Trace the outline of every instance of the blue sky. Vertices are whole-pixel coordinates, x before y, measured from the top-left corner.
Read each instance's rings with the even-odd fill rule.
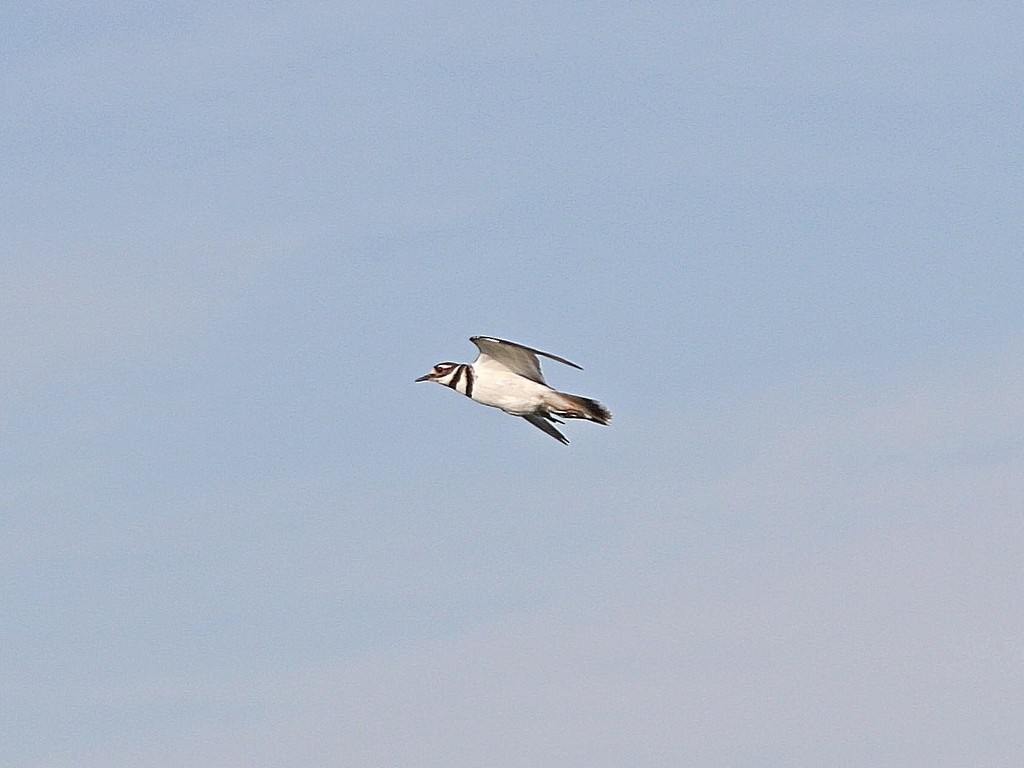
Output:
[[[4,257],[0,263],[0,507],[2,753],[15,766],[674,766],[1008,766],[1024,755],[1024,570],[1024,250],[1019,3],[778,4],[342,3],[42,3],[0,11]],[[441,360],[472,360],[471,334],[510,338],[571,358],[586,370],[544,365],[554,386],[603,400],[616,416],[610,427],[569,423],[567,448],[524,423],[413,379]]]

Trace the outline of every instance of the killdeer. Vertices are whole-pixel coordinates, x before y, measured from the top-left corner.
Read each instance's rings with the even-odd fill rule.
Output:
[[[493,337],[473,336],[470,340],[478,347],[479,354],[473,364],[442,362],[435,365],[429,373],[417,378],[416,382],[433,381],[448,387],[484,405],[498,408],[511,415],[519,416],[564,444],[569,442],[552,423],[565,424],[558,417],[589,420],[607,426],[612,414],[601,404],[594,400],[557,391],[547,385],[541,372],[538,354],[581,370],[580,366],[565,359],[539,350]]]

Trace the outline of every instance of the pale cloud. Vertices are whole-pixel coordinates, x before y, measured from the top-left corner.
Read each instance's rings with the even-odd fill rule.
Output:
[[[935,532],[907,532],[852,542],[796,558],[758,580],[734,585],[712,578],[699,589],[676,584],[668,577],[646,583],[638,598],[623,604],[580,592],[575,600],[534,614],[514,616],[448,644],[403,649],[347,668],[324,669],[259,693],[278,729],[245,729],[231,736],[246,756],[223,764],[272,765],[291,758],[310,765],[541,766],[605,766],[691,762],[704,765],[863,765],[867,763],[919,766],[965,762],[983,766],[1005,765],[1021,749],[1022,659],[1015,642],[1024,626],[1015,598],[1023,585],[1014,565],[1024,539],[1019,527],[983,514],[974,524]]]

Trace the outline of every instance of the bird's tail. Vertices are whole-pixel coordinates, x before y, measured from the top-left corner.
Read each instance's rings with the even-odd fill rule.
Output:
[[[565,418],[574,418],[590,420],[603,425],[607,425],[613,416],[608,409],[596,400],[566,393],[556,392],[548,404],[552,412]]]

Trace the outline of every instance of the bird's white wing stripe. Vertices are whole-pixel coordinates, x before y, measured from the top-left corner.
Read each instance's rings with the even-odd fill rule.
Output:
[[[486,364],[489,360],[503,366],[515,373],[538,383],[545,384],[537,355],[541,355],[573,367],[580,369],[580,366],[565,359],[540,350],[493,337],[474,336],[470,340],[480,349],[480,355],[474,365]]]
[[[547,352],[543,351],[520,344],[492,337],[475,336],[470,339],[480,348],[479,342],[489,342],[504,347],[515,348],[526,351],[533,354],[544,356],[572,367],[583,370],[581,366],[566,359]]]

